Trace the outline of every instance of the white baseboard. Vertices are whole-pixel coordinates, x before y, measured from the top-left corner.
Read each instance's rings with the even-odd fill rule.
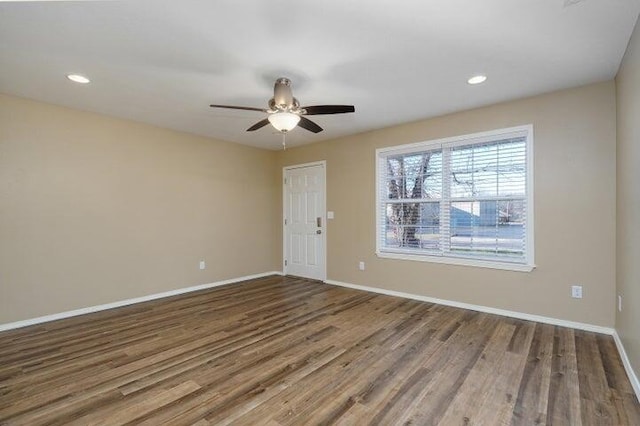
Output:
[[[260,278],[273,275],[282,275],[283,272],[273,271],[235,278],[189,287],[169,291],[125,300],[68,311],[5,324],[0,324],[0,332],[4,331],[57,320],[100,311],[129,305],[187,293],[211,288],[248,280]]]
[[[327,284],[335,285],[360,290],[372,292],[386,295],[411,299],[421,301],[482,312],[520,319],[588,331],[609,335],[613,335],[615,331],[613,328],[605,327],[584,323],[570,321],[530,314],[471,304],[419,295],[373,287],[352,284],[331,280],[325,280]]]
[[[640,402],[640,382],[631,364],[621,340],[617,332],[618,331],[614,331],[613,336],[615,342],[624,366],[625,370],[635,392],[637,398]]]

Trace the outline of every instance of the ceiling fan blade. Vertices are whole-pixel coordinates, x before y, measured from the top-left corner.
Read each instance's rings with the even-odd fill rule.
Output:
[[[250,107],[237,106],[221,105],[212,104],[210,107],[219,108],[233,109],[240,110],[245,110],[254,111],[267,112],[267,110],[262,108]]]
[[[259,129],[269,124],[268,118],[267,120],[266,118],[258,122],[246,130],[249,131],[254,131]]]
[[[314,133],[318,133],[324,130],[318,125],[312,121],[308,119],[303,116],[300,116],[300,120],[298,124],[301,127]]]
[[[301,108],[306,110],[306,115],[315,115],[332,114],[351,113],[356,111],[353,105],[318,105],[314,106],[308,106]]]

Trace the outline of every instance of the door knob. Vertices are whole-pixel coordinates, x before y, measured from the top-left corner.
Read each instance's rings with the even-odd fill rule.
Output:
[[[316,233],[316,234],[320,234],[323,232],[321,230],[317,230]]]

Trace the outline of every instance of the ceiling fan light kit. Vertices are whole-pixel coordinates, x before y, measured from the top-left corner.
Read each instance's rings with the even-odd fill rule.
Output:
[[[281,132],[287,132],[291,130],[297,126],[301,118],[298,114],[293,113],[289,112],[276,112],[268,116],[268,120],[275,129]]]

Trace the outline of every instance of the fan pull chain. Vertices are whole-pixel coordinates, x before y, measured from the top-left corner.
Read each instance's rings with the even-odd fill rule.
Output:
[[[286,132],[281,132],[282,134],[282,142],[283,150],[286,150]]]

